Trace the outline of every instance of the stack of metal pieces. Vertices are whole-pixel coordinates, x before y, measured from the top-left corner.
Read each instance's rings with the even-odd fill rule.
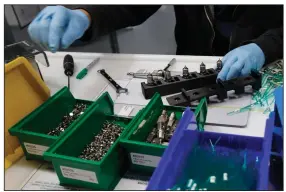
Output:
[[[165,110],[163,110],[157,121],[157,127],[153,128],[153,129],[147,138],[146,142],[151,143],[159,144],[168,145],[169,142],[175,130],[177,123],[176,117],[174,112],[171,113],[169,117],[168,118],[167,111]]]
[[[99,161],[102,159],[109,149],[120,135],[122,133],[123,129],[123,128],[116,124],[108,122],[105,122],[102,129],[101,130],[94,138],[94,139],[91,143],[87,145],[79,157],[80,158],[88,160]]]
[[[81,103],[77,103],[72,111],[68,114],[64,116],[61,123],[54,129],[48,132],[47,134],[53,136],[58,136],[68,128],[72,123],[74,121],[81,115],[82,115],[88,106],[85,104]]]

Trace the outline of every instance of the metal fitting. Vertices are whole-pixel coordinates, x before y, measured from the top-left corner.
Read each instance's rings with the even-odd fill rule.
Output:
[[[183,69],[183,78],[188,78],[189,76],[189,71],[187,67],[185,66]]]
[[[149,85],[153,85],[154,83],[153,75],[150,73],[147,75],[147,84]]]
[[[200,65],[200,73],[203,73],[201,74],[206,73],[206,65],[202,62]]]
[[[222,61],[219,59],[217,62],[217,71],[220,71],[222,68]]]
[[[167,69],[164,73],[165,81],[171,81],[172,79],[171,72],[168,70]]]
[[[169,118],[168,124],[167,125],[168,129],[172,129],[171,128],[175,121],[175,114],[176,113],[172,112]]]

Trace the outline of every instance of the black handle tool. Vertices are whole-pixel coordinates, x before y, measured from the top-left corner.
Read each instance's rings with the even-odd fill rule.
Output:
[[[70,90],[70,76],[72,76],[74,72],[74,61],[72,56],[68,54],[68,56],[67,54],[64,58],[63,66],[64,68],[64,72],[65,74],[68,78],[68,87]]]

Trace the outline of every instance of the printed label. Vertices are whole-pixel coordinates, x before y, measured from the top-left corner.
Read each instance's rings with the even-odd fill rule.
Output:
[[[130,153],[132,162],[134,164],[146,166],[153,167],[157,167],[158,164],[161,158],[161,157],[149,155],[142,154],[136,153]]]
[[[130,115],[134,108],[133,106],[129,106],[125,105],[126,106],[123,106],[118,114],[120,116],[124,116],[128,117]]]
[[[64,166],[60,166],[61,171],[63,176],[67,178],[79,180],[87,182],[94,183],[98,184],[97,176],[96,176],[95,172],[79,169]]]
[[[50,147],[46,146],[40,145],[29,143],[24,142],[24,145],[28,153],[41,156],[43,155],[43,153]]]

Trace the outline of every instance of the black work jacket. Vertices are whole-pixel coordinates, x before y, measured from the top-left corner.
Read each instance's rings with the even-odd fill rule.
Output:
[[[226,17],[230,17],[235,24],[229,40],[229,51],[239,46],[252,42],[257,43],[264,53],[267,63],[283,58],[283,5],[238,5],[230,9],[231,13]],[[175,37],[177,44],[177,55],[213,55],[213,43],[216,36],[214,11],[212,10],[212,6],[200,5],[174,5],[175,14],[176,18]],[[92,21],[90,28],[86,32],[81,40],[90,40],[99,35],[103,35],[122,28],[139,25],[145,21],[159,9],[161,5],[89,5],[80,7],[85,10],[91,15]]]

